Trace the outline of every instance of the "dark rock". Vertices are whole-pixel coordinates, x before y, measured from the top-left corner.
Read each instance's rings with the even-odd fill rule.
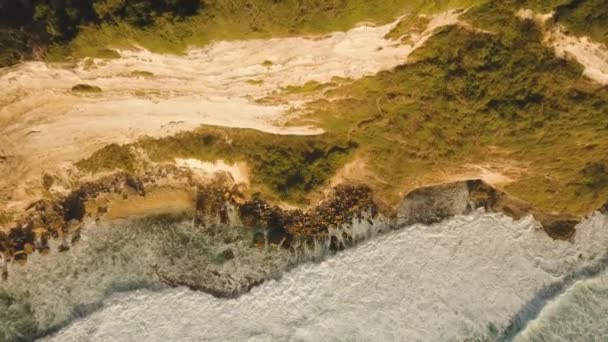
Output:
[[[319,236],[327,234],[329,227],[339,227],[344,224],[350,223],[354,219],[362,219],[364,213],[370,213],[372,217],[378,216],[378,209],[374,201],[371,189],[365,186],[355,185],[342,185],[335,188],[332,197],[306,212],[299,210],[285,210],[276,206],[272,206],[256,197],[239,206],[239,212],[242,223],[250,227],[263,227],[268,233],[269,242],[276,244],[290,243],[294,236]]]
[[[19,251],[13,255],[13,260],[19,262],[23,262],[27,261],[28,257],[29,256],[25,253],[21,251]]]
[[[134,190],[141,196],[145,196],[146,192],[143,184],[140,180],[135,177],[131,175],[127,175],[125,181],[126,185],[130,187]]]
[[[239,215],[241,220],[245,226],[250,227],[256,227],[263,224],[263,218],[268,211],[272,209],[270,207],[267,203],[256,198],[243,204],[239,206]]]
[[[47,174],[46,173],[43,177],[43,188],[47,190],[49,190],[52,186],[54,182],[54,178],[51,176]]]
[[[34,234],[31,229],[27,228],[16,227],[10,230],[8,237],[11,243],[11,249],[16,252],[24,250],[26,244],[34,244]]]
[[[428,224],[436,223],[453,216],[467,213],[471,210],[469,198],[469,187],[467,182],[458,182],[454,183],[444,184],[416,189],[406,195],[401,204],[398,213],[398,224],[403,225],[410,225],[419,223]]]
[[[234,259],[235,256],[233,250],[229,248],[228,248],[224,250],[219,254],[225,260],[230,260]]]
[[[608,202],[602,206],[599,210],[602,214],[608,214]]]
[[[64,220],[67,222],[74,220],[82,221],[86,212],[85,207],[85,196],[82,190],[79,189],[70,193],[66,198],[63,203],[64,215]]]
[[[0,253],[3,253],[9,250],[12,246],[12,242],[11,242],[9,237],[5,232],[1,231],[0,232]]]
[[[266,240],[264,234],[260,232],[256,232],[253,237],[253,241],[252,241],[254,246],[260,248],[264,248]]]
[[[207,284],[213,284],[213,281],[208,281],[209,278],[222,278],[222,274],[213,271],[206,275],[205,279],[192,279],[182,276],[178,279],[173,276],[165,274],[156,268],[155,272],[156,276],[164,283],[172,287],[176,287],[185,286],[194,291],[199,291],[207,293],[217,298],[235,298],[244,293],[249,292],[253,287],[262,283],[266,279],[262,278],[258,279],[248,278],[239,287],[235,288],[224,286],[213,286]]]
[[[292,238],[290,234],[281,226],[275,226],[268,231],[267,239],[268,237],[268,242],[275,245],[282,245],[287,248],[290,244]]]
[[[561,216],[548,214],[534,209],[526,203],[512,198],[507,194],[494,188],[481,180],[471,180],[460,182],[443,184],[416,189],[405,196],[398,213],[398,224],[402,226],[419,223],[428,224],[436,223],[456,215],[465,214],[474,209],[481,208],[491,212],[499,212],[515,219],[520,219],[525,216],[532,214],[541,224],[549,236],[558,240],[569,240],[574,236],[576,225],[580,223],[580,219],[574,217],[561,215]]]
[[[228,191],[225,187],[219,186],[203,186],[199,188],[196,200],[197,222],[204,225],[208,224],[211,218],[219,217],[221,223],[225,224],[229,221],[227,204],[231,200],[225,198],[224,194]]]
[[[580,219],[573,217],[561,215],[556,215],[538,214],[534,217],[539,220],[545,232],[552,238],[556,240],[562,240],[566,241],[571,240],[574,236],[576,232],[576,226],[580,223]]]
[[[481,180],[471,180],[466,182],[469,189],[469,198],[471,207],[475,209],[479,208],[483,208],[488,211],[493,212],[501,212],[510,217],[515,219],[519,219],[531,213],[531,207],[526,203],[514,199],[503,192],[498,190]]]
[[[21,226],[33,228],[43,228],[47,231],[54,237],[60,236],[65,229],[66,225],[64,209],[61,202],[54,202],[47,200],[41,200],[31,204],[27,209],[28,214],[23,218],[19,222]]]

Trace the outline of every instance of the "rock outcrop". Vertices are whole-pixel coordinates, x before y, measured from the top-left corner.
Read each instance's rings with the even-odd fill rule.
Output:
[[[556,215],[536,210],[526,203],[512,198],[504,192],[500,191],[481,180],[470,180],[419,188],[406,195],[400,206],[397,217],[397,223],[402,226],[419,223],[428,224],[436,223],[453,216],[466,214],[479,208],[483,208],[490,212],[500,212],[516,220],[531,214],[540,223],[547,234],[557,240],[569,240],[574,236],[576,225],[580,223],[581,219],[576,217],[565,215]]]
[[[263,227],[267,233],[268,243],[282,244],[287,248],[294,239],[327,237],[330,229],[338,228],[355,220],[372,219],[379,215],[378,209],[374,201],[371,189],[364,185],[344,184],[336,187],[329,198],[307,211],[297,210],[285,210],[270,204],[258,198],[248,201],[239,207],[239,213],[243,224],[249,227]],[[345,247],[336,241],[332,241],[331,249],[337,250]]]
[[[158,168],[138,177],[122,172],[85,183],[69,193],[54,200],[42,200],[32,204],[14,228],[7,232],[0,232],[0,253],[6,261],[26,261],[29,254],[36,252],[49,253],[49,238],[61,241],[58,251],[65,251],[78,240],[83,220],[87,217],[94,219],[103,218],[112,204],[86,206],[91,201],[95,202],[98,197],[110,194],[118,195],[123,201],[127,194],[144,197],[158,187],[168,184],[196,190],[194,223],[213,237],[222,233],[218,230],[240,227],[251,230],[251,246],[259,249],[272,244],[291,251],[322,241],[331,251],[339,251],[360,241],[348,228],[358,222],[382,222],[391,230],[414,224],[433,224],[457,215],[464,215],[481,208],[489,212],[499,212],[517,220],[531,214],[540,223],[547,234],[556,240],[571,240],[576,232],[576,227],[582,218],[546,213],[535,209],[480,180],[471,180],[418,188],[405,196],[395,215],[382,214],[370,188],[361,184],[343,184],[334,188],[326,199],[308,210],[296,209],[285,209],[267,202],[258,196],[247,198],[234,183],[225,177],[202,181],[186,170],[169,166]],[[198,284],[196,280],[173,279],[169,276],[158,273],[158,278],[170,285],[183,285],[219,296],[232,296],[232,293],[217,293]],[[230,249],[221,252],[222,259],[231,259],[235,257]],[[247,286],[255,286],[259,282],[253,281]],[[600,211],[608,212],[607,204]]]
[[[600,212],[604,214],[608,214],[608,202],[602,206],[599,210]]]

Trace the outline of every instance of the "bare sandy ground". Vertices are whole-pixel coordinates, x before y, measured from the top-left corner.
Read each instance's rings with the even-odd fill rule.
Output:
[[[385,37],[399,21],[383,26],[362,25],[347,32],[339,32],[320,38],[289,38],[226,42],[218,42],[201,49],[193,49],[183,56],[155,54],[144,50],[119,51],[121,57],[113,60],[90,59],[71,65],[51,65],[40,62],[31,62],[0,70],[0,210],[20,210],[34,199],[42,197],[41,176],[45,173],[69,173],[73,162],[85,157],[109,143],[129,143],[145,135],[159,137],[194,128],[202,124],[250,128],[272,133],[302,135],[323,133],[316,127],[286,127],[281,124],[287,120],[289,110],[302,104],[297,99],[275,104],[263,104],[255,101],[282,87],[314,81],[322,83],[331,81],[333,77],[358,78],[403,64],[411,52],[424,43],[441,26],[458,24],[458,12],[446,12],[432,18],[425,32],[411,36],[411,44],[405,45]],[[608,85],[608,50],[588,39],[568,36],[564,31],[557,28],[547,32],[547,42],[554,46],[558,55],[574,57],[586,67],[585,75],[598,82]],[[78,84],[89,84],[101,87],[102,93],[73,93],[70,88]],[[220,171],[228,172],[242,181],[242,175],[229,165],[213,165]],[[551,16],[541,16],[523,11],[520,15],[544,22]]]
[[[399,21],[379,27],[363,25],[346,32],[339,32],[320,38],[289,38],[215,43],[203,49],[193,49],[183,56],[155,54],[145,50],[119,51],[121,57],[113,60],[88,59],[74,65],[51,65],[40,62],[30,62],[0,71],[0,200],[0,207],[19,208],[40,195],[40,176],[63,168],[110,143],[129,143],[144,135],[159,137],[194,128],[202,124],[251,128],[272,133],[305,135],[323,133],[320,129],[312,127],[282,127],[286,113],[295,103],[269,105],[256,103],[255,99],[263,97],[283,86],[304,84],[309,81],[328,82],[335,77],[358,78],[401,65],[413,50],[429,38],[438,26],[456,24],[458,14],[450,12],[435,17],[425,32],[417,37],[413,45],[404,45],[384,38]],[[89,84],[102,88],[102,93],[73,93],[70,88],[78,84]]]
[[[608,47],[598,42],[593,41],[585,36],[579,37],[568,34],[567,30],[559,24],[548,28],[547,22],[554,17],[554,13],[539,14],[527,9],[523,9],[517,12],[517,16],[523,19],[528,19],[533,20],[545,30],[545,43],[554,48],[557,56],[561,58],[568,58],[576,60],[585,67],[584,75],[588,78],[602,85],[608,85]]]
[[[549,44],[555,48],[557,56],[564,58],[574,58],[585,67],[584,75],[590,79],[604,85],[608,85],[608,48],[602,44],[593,41],[586,37],[568,36],[562,28],[556,28],[548,35],[547,40]]]
[[[220,173],[228,174],[232,179],[234,183],[238,185],[240,184],[249,185],[250,181],[249,176],[250,172],[246,163],[240,162],[231,165],[222,160],[218,160],[214,162],[205,162],[195,159],[176,159],[175,161],[177,166],[189,169],[193,171],[200,176],[207,178],[211,177],[215,174]]]

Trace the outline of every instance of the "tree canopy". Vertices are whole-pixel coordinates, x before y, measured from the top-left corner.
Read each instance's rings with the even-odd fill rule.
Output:
[[[197,13],[201,4],[201,0],[0,0],[0,25],[11,28],[25,27],[31,30],[38,30],[43,29],[43,33],[53,40],[70,39],[78,32],[79,26],[91,22],[96,23],[118,21],[125,21],[133,25],[144,26],[152,24],[155,17],[162,15],[178,19],[182,17]]]

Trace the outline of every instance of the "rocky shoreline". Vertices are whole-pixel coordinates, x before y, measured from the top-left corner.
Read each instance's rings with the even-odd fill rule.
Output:
[[[178,187],[194,193],[193,212],[195,226],[210,230],[209,234],[219,226],[230,230],[236,220],[240,226],[253,230],[251,248],[265,248],[268,244],[295,251],[305,245],[311,245],[318,241],[325,241],[332,252],[342,250],[357,243],[361,239],[343,228],[357,222],[366,221],[370,223],[375,220],[385,222],[389,229],[396,229],[415,224],[433,224],[457,215],[464,215],[480,208],[490,212],[499,212],[517,220],[532,214],[550,237],[557,240],[572,241],[576,233],[576,225],[581,222],[582,218],[539,211],[480,180],[469,180],[418,188],[406,195],[397,210],[390,212],[380,209],[370,188],[362,184],[341,184],[332,189],[327,198],[308,210],[282,208],[266,201],[258,195],[247,197],[239,186],[226,174],[219,174],[213,179],[201,178],[191,171],[171,165],[164,165],[138,176],[124,172],[117,173],[84,183],[74,190],[54,200],[41,200],[32,204],[14,226],[6,232],[0,230],[0,254],[3,258],[2,278],[7,279],[9,262],[24,263],[33,252],[45,254],[50,252],[49,240],[53,239],[59,242],[57,252],[65,252],[79,240],[83,225],[86,220],[103,220],[112,204],[111,200],[99,200],[110,195],[126,200],[145,199],[150,192],[161,187]],[[232,297],[242,293],[220,291],[195,282],[178,279],[161,274],[156,274],[161,281],[171,286],[187,286],[193,289],[207,292],[219,297]],[[245,291],[260,283],[260,279],[247,284]],[[222,257],[226,259],[235,258],[229,249]],[[599,209],[604,213],[608,212],[608,204]]]

